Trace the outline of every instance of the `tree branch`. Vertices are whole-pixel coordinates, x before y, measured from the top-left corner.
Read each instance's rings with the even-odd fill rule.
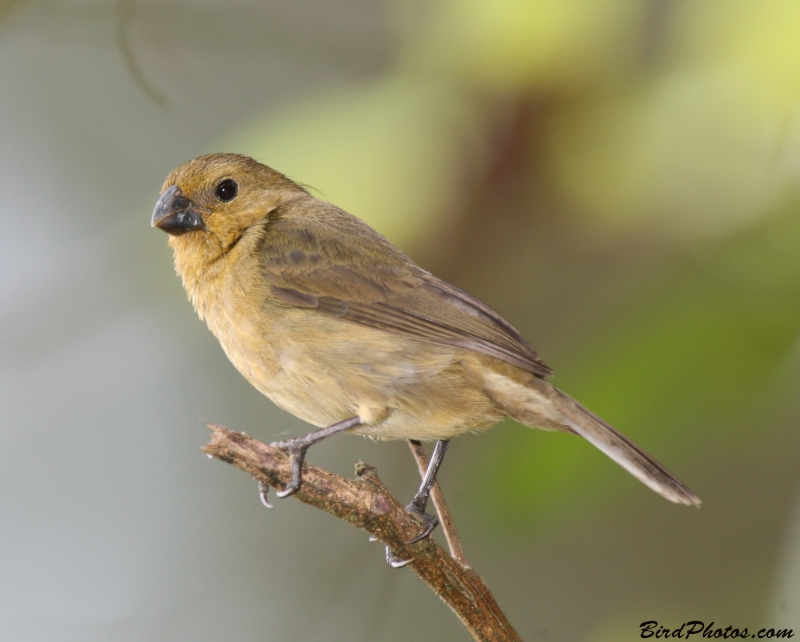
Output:
[[[348,480],[308,464],[303,466],[303,484],[294,497],[361,528],[386,544],[403,559],[413,559],[409,565],[453,610],[476,640],[483,642],[520,642],[520,638],[505,617],[482,578],[470,568],[461,565],[448,555],[432,537],[408,546],[404,543],[419,533],[422,527],[421,522],[406,510],[387,490],[372,467],[359,463],[356,467],[357,480]],[[246,435],[209,423],[212,432],[211,441],[202,449],[204,453],[236,466],[264,484],[282,489],[290,478],[289,458],[281,449],[266,445]]]

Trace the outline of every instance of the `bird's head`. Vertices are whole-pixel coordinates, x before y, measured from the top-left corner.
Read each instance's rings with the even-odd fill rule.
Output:
[[[234,246],[251,226],[265,219],[283,203],[307,192],[301,187],[280,173],[248,157],[235,154],[211,154],[189,161],[173,170],[165,182],[152,215],[151,224],[168,233],[177,258],[181,255],[193,262],[205,263],[214,260]]]

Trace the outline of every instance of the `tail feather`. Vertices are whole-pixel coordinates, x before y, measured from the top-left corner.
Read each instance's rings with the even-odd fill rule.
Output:
[[[653,458],[611,426],[563,392],[548,384],[552,394],[551,399],[571,430],[591,443],[653,490],[672,502],[690,505],[699,506],[701,501],[694,493]]]

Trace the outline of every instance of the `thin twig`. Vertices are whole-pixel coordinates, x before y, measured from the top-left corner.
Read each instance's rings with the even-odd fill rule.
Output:
[[[135,83],[145,95],[162,108],[169,107],[166,97],[151,84],[141,70],[128,40],[128,30],[134,16],[134,9],[133,0],[117,0],[117,23],[115,33],[118,48],[124,64]]]
[[[464,568],[471,568],[466,559],[455,524],[438,481],[431,488],[431,497],[437,512],[442,529],[450,551],[451,557]],[[408,439],[408,444],[415,458],[421,477],[425,476],[429,461],[426,452],[420,441]]]
[[[404,508],[387,490],[372,467],[359,463],[356,467],[357,480],[348,480],[308,464],[303,466],[303,484],[294,497],[303,502],[317,507],[364,530],[387,544],[400,558],[413,560],[409,565],[453,610],[476,640],[483,642],[520,642],[520,638],[506,618],[481,577],[472,569],[463,567],[452,558],[430,537],[412,545],[404,544],[420,532],[421,522]],[[212,431],[211,441],[203,448],[203,452],[238,467],[262,483],[280,489],[290,480],[289,456],[279,448],[266,445],[241,433],[233,432],[214,424],[207,424]]]

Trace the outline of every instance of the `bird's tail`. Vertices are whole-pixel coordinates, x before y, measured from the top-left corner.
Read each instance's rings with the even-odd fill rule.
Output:
[[[672,502],[690,505],[699,506],[701,501],[694,493],[653,458],[607,423],[570,397],[542,379],[536,378],[528,381],[525,387],[531,396],[524,400],[521,395],[514,395],[516,403],[504,404],[511,417],[529,426],[561,429],[580,435],[653,490]],[[506,402],[511,400],[506,396]]]
[[[569,427],[577,434],[583,437],[653,490],[672,502],[698,506],[702,502],[693,492],[648,454],[611,426],[570,397],[556,388],[547,384],[553,392],[552,399]]]

